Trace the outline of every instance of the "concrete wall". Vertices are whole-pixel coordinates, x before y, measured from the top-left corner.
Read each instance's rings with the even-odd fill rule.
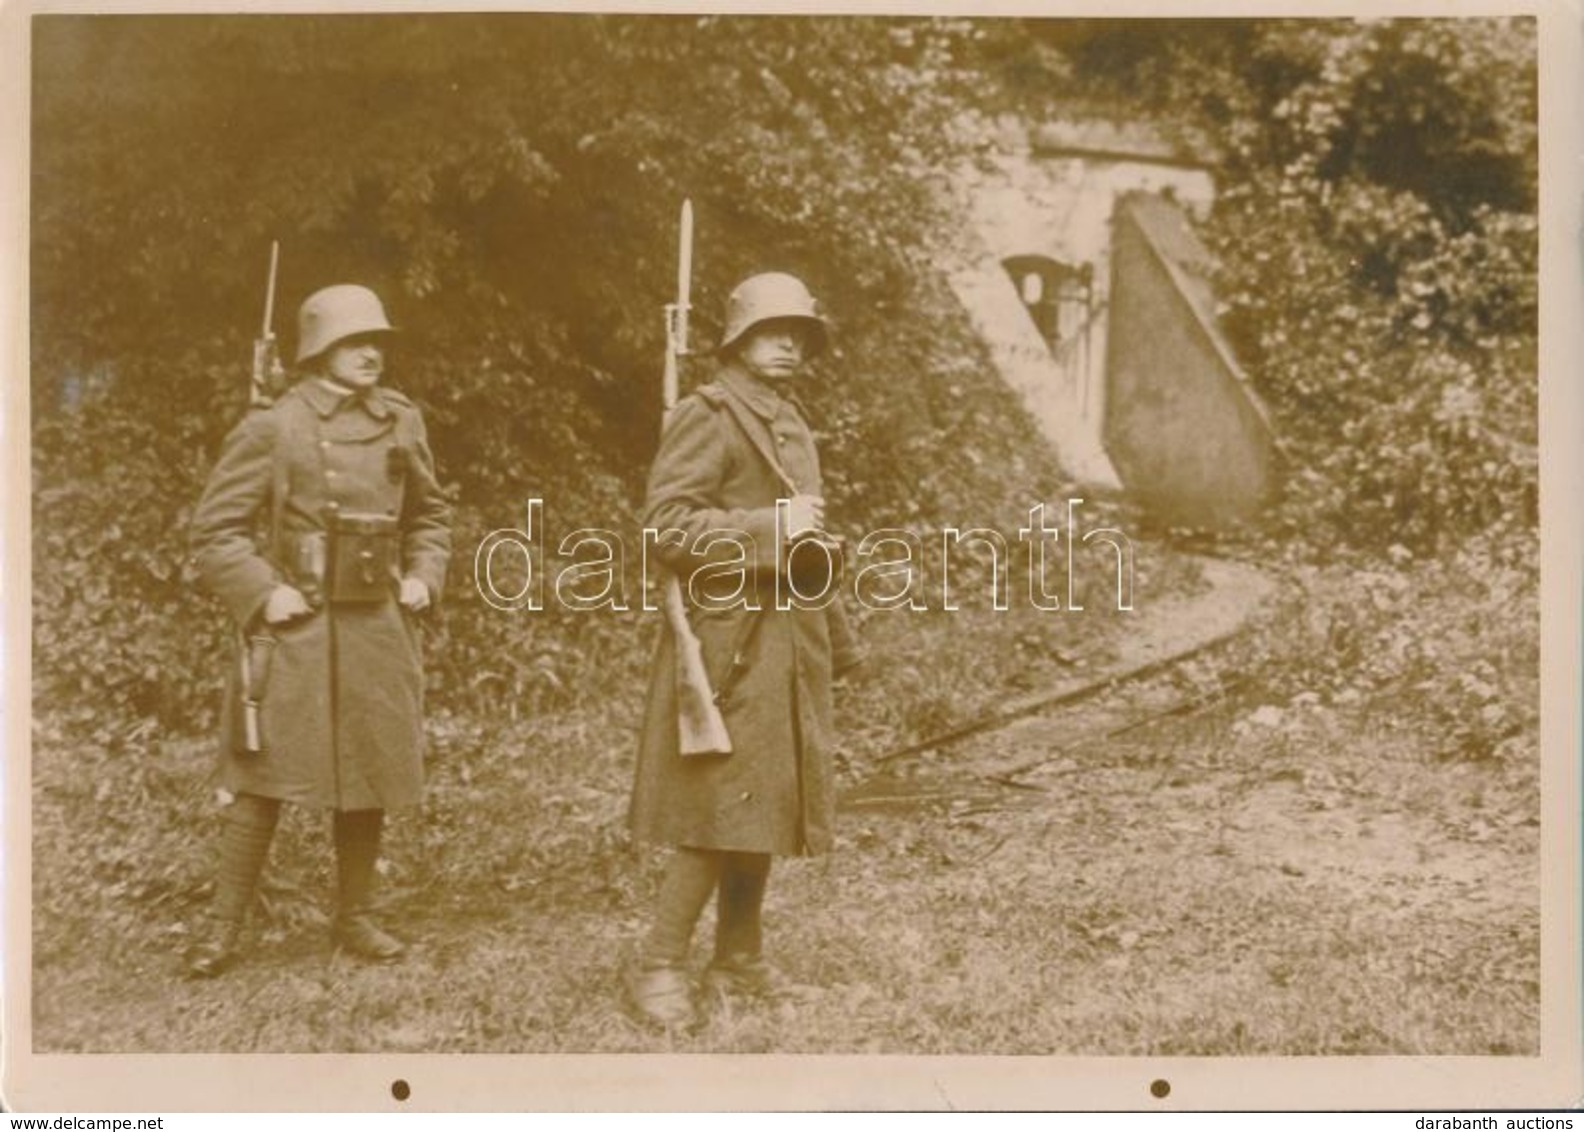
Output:
[[[1157,199],[1119,207],[1113,229],[1111,268],[1112,294],[1107,362],[1109,389],[1104,434],[1105,447],[1127,491],[1164,518],[1183,525],[1219,526],[1252,517],[1271,493],[1274,471],[1274,450],[1267,418],[1208,315],[1208,285],[1193,276],[1192,264],[1172,254],[1198,244],[1184,226],[1170,227],[1169,206]]]
[[[1107,387],[1105,372],[1111,279],[1111,220],[1118,198],[1133,191],[1168,192],[1192,210],[1207,209],[1213,198],[1213,180],[1203,169],[1152,162],[1079,155],[1037,156],[1025,152],[1005,154],[958,177],[956,187],[967,222],[957,264],[947,267],[950,280],[1006,381],[1018,391],[1067,471],[1081,482],[1108,489],[1119,485],[1102,437]],[[1065,364],[1053,357],[1034,325],[1001,261],[1022,254],[1041,254],[1071,265],[1093,265],[1094,316],[1087,350],[1074,352]]]

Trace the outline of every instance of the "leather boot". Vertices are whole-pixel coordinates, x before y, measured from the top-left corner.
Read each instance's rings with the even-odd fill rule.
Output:
[[[197,937],[185,953],[186,974],[194,978],[214,978],[224,973],[232,967],[240,956],[239,940],[242,926],[239,921],[209,917],[204,920]]]
[[[336,811],[333,822],[338,874],[338,911],[332,930],[332,937],[336,945],[358,958],[379,963],[394,963],[405,954],[408,946],[381,928],[371,916],[373,891],[384,816],[381,810]]]
[[[707,1003],[714,1008],[733,1001],[756,1000],[785,1002],[808,1001],[818,997],[820,993],[817,987],[791,982],[758,954],[715,956],[702,974],[701,991]]]
[[[706,995],[713,999],[771,997],[777,980],[769,966],[760,955],[735,955],[713,958],[702,976],[701,985]]]
[[[376,963],[393,963],[402,958],[408,949],[405,944],[380,928],[367,912],[344,912],[338,916],[333,928],[333,939],[337,946],[359,958]]]
[[[693,997],[691,985],[684,967],[670,962],[639,961],[625,971],[624,980],[629,1011],[640,1022],[663,1029],[691,1029],[699,1020]]]

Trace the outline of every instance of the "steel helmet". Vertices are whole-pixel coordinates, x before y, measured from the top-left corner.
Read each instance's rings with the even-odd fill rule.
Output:
[[[355,335],[376,332],[392,333],[396,329],[389,322],[380,300],[372,290],[359,285],[342,284],[326,287],[312,294],[303,302],[298,314],[298,344],[295,362],[299,364],[322,353],[339,340]]]
[[[811,331],[808,354],[811,358],[826,348],[828,332],[827,323],[816,301],[803,282],[791,274],[773,272],[754,275],[740,283],[731,293],[726,304],[725,331],[716,352],[725,353],[757,324],[774,319],[796,319],[805,322]]]

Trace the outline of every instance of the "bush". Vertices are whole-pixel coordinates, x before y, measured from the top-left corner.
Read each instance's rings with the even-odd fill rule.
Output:
[[[962,33],[954,22],[528,16],[41,19],[35,64],[34,389],[38,705],[101,731],[149,718],[175,730],[203,726],[213,718],[223,637],[218,607],[197,599],[181,571],[183,524],[223,434],[244,410],[245,368],[271,238],[283,243],[278,312],[320,285],[359,278],[383,293],[403,331],[392,381],[424,405],[439,466],[459,500],[452,593],[432,654],[435,706],[529,712],[607,694],[644,662],[643,630],[634,617],[568,614],[503,615],[480,602],[469,583],[472,553],[484,531],[519,524],[528,497],[544,498],[553,529],[600,525],[630,535],[659,424],[662,307],[674,288],[677,205],[690,196],[698,212],[694,327],[697,346],[714,340],[728,287],[747,272],[776,266],[802,272],[836,317],[835,345],[808,388],[838,527],[944,522],[987,513],[1021,515],[1030,492],[1060,483],[1015,400],[971,349],[954,298],[917,260],[939,218],[920,172],[954,143],[950,46]]]
[[[996,521],[1066,488],[1016,399],[994,374],[928,254],[951,229],[929,175],[989,144],[995,114],[1059,112],[1106,96],[1140,116],[1213,134],[1224,151],[1223,192],[1208,234],[1220,254],[1228,327],[1275,416],[1288,485],[1270,533],[1315,555],[1402,545],[1421,555],[1536,524],[1534,21],[1009,21],[457,15],[421,17],[41,18],[34,57],[33,355],[36,707],[68,716],[104,740],[144,719],[182,730],[211,721],[224,628],[181,571],[183,524],[222,435],[244,409],[244,371],[269,239],[284,243],[280,312],[320,285],[356,277],[382,291],[405,332],[393,380],[425,406],[440,468],[459,499],[455,580],[433,676],[437,706],[536,709],[601,694],[643,662],[641,621],[592,615],[502,616],[469,592],[470,555],[484,531],[518,523],[527,497],[544,498],[558,530],[591,524],[630,532],[659,423],[660,307],[673,288],[676,204],[691,196],[699,215],[694,327],[700,345],[713,341],[727,288],[745,273],[774,266],[803,273],[836,316],[835,345],[807,389],[838,529]]]
[[[1539,711],[1538,539],[1521,535],[1472,538],[1455,552],[1420,561],[1399,545],[1387,561],[1371,568],[1360,564],[1299,568],[1287,605],[1271,613],[1266,633],[1250,634],[1227,666],[1250,675],[1245,691],[1263,704],[1331,707],[1416,733],[1435,757],[1464,760],[1533,758]]]

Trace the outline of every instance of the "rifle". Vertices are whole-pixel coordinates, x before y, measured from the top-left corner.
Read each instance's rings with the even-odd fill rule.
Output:
[[[731,754],[733,749],[717,699],[712,691],[703,658],[701,645],[691,626],[677,576],[669,571],[663,584],[663,609],[674,641],[680,753],[684,756]],[[678,399],[679,360],[688,353],[688,319],[690,301],[693,216],[690,200],[685,200],[681,208],[679,243],[677,300],[665,306],[667,344],[663,378],[663,419],[668,418]]]
[[[265,408],[270,406],[284,383],[284,370],[280,360],[272,323],[279,250],[278,241],[272,241],[261,336],[254,340],[249,403],[250,408]]]
[[[260,726],[260,706],[268,676],[271,656],[275,642],[274,637],[265,631],[249,635],[244,629],[239,631],[237,644],[244,752],[259,753],[265,748]],[[279,251],[278,241],[272,241],[261,335],[254,340],[249,395],[249,409],[269,408],[284,383],[284,372],[272,326]]]

